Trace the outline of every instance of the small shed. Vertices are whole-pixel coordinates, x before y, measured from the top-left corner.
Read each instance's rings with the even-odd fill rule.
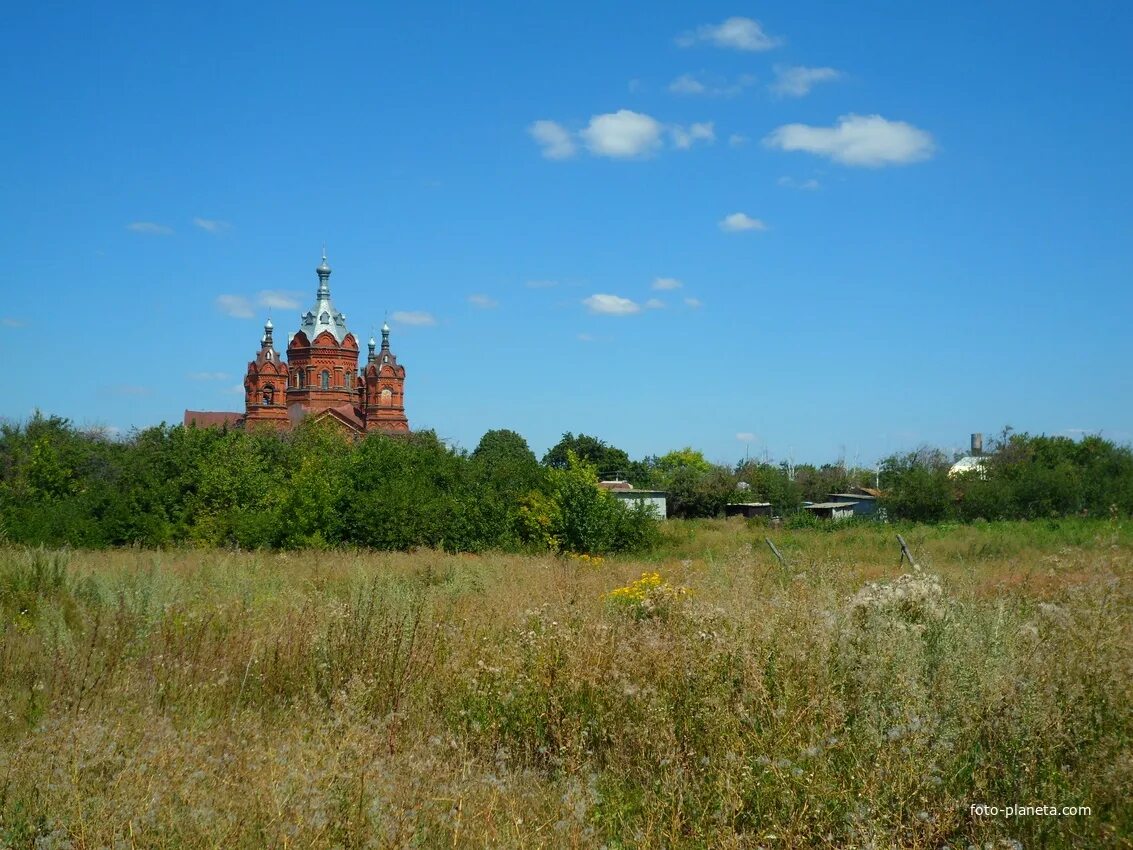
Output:
[[[773,513],[772,503],[768,502],[749,502],[745,503],[726,504],[725,511],[726,517],[742,516],[746,518],[761,517],[771,517]]]
[[[849,504],[853,505],[853,516],[874,516],[877,511],[877,497],[871,494],[861,493],[833,493],[828,495],[828,502]]]
[[[633,503],[645,503],[651,508],[657,519],[667,519],[667,491],[636,489],[627,481],[616,479],[598,482],[599,487],[606,490],[619,500],[627,503],[627,507],[631,507]]]
[[[835,520],[846,519],[855,516],[854,509],[856,502],[849,502],[827,501],[803,506],[805,510],[822,519]]]

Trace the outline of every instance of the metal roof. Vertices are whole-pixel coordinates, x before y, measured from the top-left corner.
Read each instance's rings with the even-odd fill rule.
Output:
[[[847,508],[858,503],[856,502],[824,502],[804,506],[807,510],[842,508]]]
[[[328,331],[334,336],[337,342],[341,343],[349,332],[346,323],[346,316],[335,309],[330,299],[329,280],[331,270],[324,254],[321,265],[316,269],[319,279],[319,285],[316,295],[316,302],[313,309],[309,310],[301,316],[300,330],[307,336],[309,342],[313,342],[320,333]]]

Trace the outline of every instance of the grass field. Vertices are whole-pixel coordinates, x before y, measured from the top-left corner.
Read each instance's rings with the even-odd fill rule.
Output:
[[[663,553],[642,560],[353,552],[257,553],[189,550],[84,552],[0,549],[0,847],[423,847],[428,848],[1133,847],[1133,583],[1133,524],[1103,521],[905,528],[921,570],[902,568],[892,526],[773,532],[736,522],[669,523]],[[976,805],[1088,806],[1090,814],[1004,816],[972,814]],[[788,562],[781,568],[762,540],[770,533]]]

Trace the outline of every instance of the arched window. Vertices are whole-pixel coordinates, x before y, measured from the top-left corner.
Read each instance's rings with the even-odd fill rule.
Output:
[[[320,377],[320,383],[321,389],[326,390],[330,388],[330,374],[328,370],[322,370]]]
[[[344,384],[346,388],[351,389],[353,388],[353,376],[352,371],[348,370],[345,373]]]
[[[269,384],[265,386],[263,393],[263,404],[269,406],[273,404],[274,400],[274,389],[273,385]]]

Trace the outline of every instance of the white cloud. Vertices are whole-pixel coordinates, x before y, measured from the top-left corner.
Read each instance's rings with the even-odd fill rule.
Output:
[[[481,294],[474,294],[467,297],[468,302],[477,307],[483,309],[488,309],[498,307],[498,302],[488,296]]]
[[[770,36],[764,32],[759,22],[753,19],[744,17],[731,17],[719,24],[698,26],[695,30],[683,33],[677,37],[676,42],[680,47],[690,47],[700,43],[707,43],[717,47],[748,51],[765,51],[773,48],[782,43],[782,39]]]
[[[676,125],[669,128],[670,133],[674,147],[683,150],[691,148],[696,141],[714,142],[715,138],[714,125],[712,121],[702,123],[695,123],[686,128]]]
[[[225,221],[206,219],[197,217],[193,219],[194,225],[201,229],[214,234],[218,233],[229,228],[230,225]]]
[[[665,302],[657,298],[649,298],[644,304],[645,309],[662,309],[666,307]]]
[[[431,326],[436,324],[436,320],[432,314],[424,311],[395,311],[391,317],[395,323],[406,325],[419,326]]]
[[[737,212],[728,215],[719,222],[719,227],[726,232],[761,231],[766,229],[766,225],[761,220],[753,218],[742,212]]]
[[[618,316],[635,314],[641,311],[641,306],[629,299],[610,294],[593,294],[581,302],[593,313],[597,314]]]
[[[246,393],[245,387],[241,384],[236,384],[226,387],[222,392],[226,395],[231,395],[242,396]]]
[[[660,122],[648,115],[621,108],[617,112],[592,116],[588,126],[579,133],[590,152],[595,155],[616,158],[631,158],[645,155],[659,146],[662,129]]]
[[[241,296],[224,294],[217,297],[215,301],[217,308],[227,315],[236,318],[252,318],[254,315],[251,304],[248,299]]]
[[[580,333],[576,336],[578,340],[584,342],[590,342],[594,341],[594,337],[587,333]]]
[[[729,145],[734,148],[740,147],[748,143],[750,137],[740,134],[730,134],[728,141]]]
[[[554,121],[548,120],[538,120],[529,126],[528,131],[542,149],[542,154],[546,159],[560,160],[572,157],[576,151],[576,145],[570,133],[561,125]]]
[[[257,303],[262,306],[274,309],[294,309],[299,307],[300,303],[296,294],[288,291],[274,290],[262,290],[258,296]]]
[[[706,81],[691,74],[686,73],[673,80],[667,89],[671,93],[681,95],[695,95],[713,97],[732,97],[740,94],[744,89],[753,85],[757,82],[757,78],[749,74],[739,75],[734,82],[728,83],[725,78]]]
[[[0,318],[0,325],[9,328],[20,328],[25,326],[25,322],[11,317]]]
[[[766,146],[787,151],[802,151],[829,158],[845,165],[871,167],[906,164],[928,159],[934,153],[934,141],[930,134],[905,122],[887,120],[879,115],[861,116],[852,114],[840,117],[835,127],[818,127],[802,124],[789,124],[777,128],[763,140]]]
[[[660,291],[669,291],[681,288],[683,285],[680,280],[673,278],[665,278],[659,277],[654,280],[652,284],[652,289]]]
[[[174,232],[171,227],[157,223],[144,221],[139,221],[130,223],[125,227],[131,232],[148,235],[158,235],[165,236],[170,235]]]
[[[690,74],[684,74],[677,78],[669,85],[668,89],[671,93],[680,94],[704,94],[708,92],[708,87],[703,83]]]
[[[226,380],[231,377],[228,373],[222,372],[192,372],[187,374],[188,380],[199,381],[217,381]]]
[[[775,80],[768,88],[775,94],[782,97],[802,97],[809,93],[813,86],[819,83],[832,81],[841,77],[842,73],[834,68],[826,67],[782,66],[775,66]]]
[[[703,303],[698,299],[693,297],[689,297],[684,299],[685,305],[693,309],[697,309],[701,307]]]
[[[788,176],[784,176],[777,179],[777,185],[782,187],[806,191],[814,191],[819,189],[821,185],[817,179],[811,178],[800,181]]]
[[[526,288],[537,289],[542,289],[551,288],[558,285],[558,281],[546,280],[530,280],[525,283]]]
[[[756,435],[752,432],[737,432],[736,435],[736,439],[742,442],[751,442],[756,439]]]

